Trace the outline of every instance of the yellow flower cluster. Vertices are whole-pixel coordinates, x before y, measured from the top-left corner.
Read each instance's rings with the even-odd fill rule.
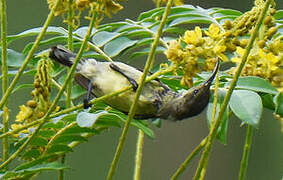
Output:
[[[109,17],[111,17],[111,13],[116,13],[124,8],[118,3],[115,1],[121,2],[126,0],[72,0],[61,0],[61,2],[57,8],[55,12],[55,16],[59,15],[63,15],[64,20],[64,22],[65,22],[71,25],[75,28],[79,27],[81,15],[83,10],[88,10],[88,14],[84,17],[89,20],[93,13],[97,13],[96,17],[95,26],[99,26],[98,25],[103,19],[105,14]],[[49,5],[49,7],[51,10],[54,6],[57,0],[47,0]],[[64,15],[68,13],[71,9],[71,12],[72,10],[71,17],[66,18]]]
[[[35,75],[34,86],[35,89],[31,92],[33,99],[28,101],[26,105],[22,105],[20,106],[20,110],[16,117],[15,123],[11,125],[12,130],[13,129],[17,129],[25,125],[38,119],[43,117],[49,108],[51,103],[50,102],[51,80],[50,72],[52,68],[52,66],[51,61],[47,60],[44,56],[38,63],[37,70],[37,74]],[[24,130],[19,133],[28,133],[28,130]],[[18,136],[19,134],[15,135]]]
[[[223,61],[231,61],[235,63],[240,63],[246,47],[248,43],[246,36],[250,36],[254,28],[257,19],[264,5],[264,0],[255,0],[255,6],[252,10],[244,14],[233,21],[226,20],[222,25],[211,24],[207,30],[203,30],[198,26],[193,30],[189,30],[185,32],[184,36],[169,43],[169,47],[165,52],[167,58],[180,68],[184,74],[181,83],[190,87],[192,86],[192,80],[195,75],[202,70],[208,71],[212,70],[217,59],[221,59]],[[257,76],[268,79],[276,87],[280,90],[283,90],[283,42],[282,44],[283,37],[273,38],[278,28],[275,25],[275,20],[273,16],[277,10],[269,7],[268,15],[265,17],[264,22],[259,31],[259,35],[257,38],[249,56],[247,63],[243,71],[242,75],[247,76]],[[236,68],[231,68],[229,73],[233,74]],[[226,56],[229,54],[233,57],[230,59]]]
[[[72,7],[74,10],[78,10],[81,11],[89,8],[93,8],[96,11],[100,13],[103,13],[109,16],[111,16],[111,13],[116,13],[120,10],[123,9],[123,6],[113,0],[62,0],[57,9],[55,13],[55,15],[58,15],[66,13],[69,11],[68,6],[70,1],[72,1]],[[49,5],[49,7],[51,10],[54,6],[57,0],[47,0]],[[119,2],[124,1],[122,0],[116,0]]]
[[[185,32],[184,36],[177,41],[171,41],[169,44],[169,48],[165,52],[166,56],[183,71],[184,75],[181,82],[184,85],[191,87],[192,85],[192,78],[202,69],[207,70],[211,70],[213,69],[218,57],[224,61],[228,60],[227,56],[223,53],[227,50],[227,48],[223,39],[226,35],[225,31],[221,30],[216,24],[211,24],[208,30],[204,31],[204,36],[201,29],[198,25],[194,30],[189,30]],[[203,64],[199,63],[203,60]]]
[[[276,11],[274,8],[270,8],[259,31],[259,35],[256,40],[251,51],[246,65],[242,73],[243,76],[258,76],[267,79],[271,82],[273,86],[278,88],[281,92],[283,89],[283,68],[282,70],[283,62],[283,43],[282,41],[283,37],[273,38],[279,28],[275,26],[275,20],[273,16]],[[256,22],[257,17],[262,9],[264,4],[263,0],[255,0],[255,7],[250,11],[244,14],[238,18],[232,23],[231,30],[236,38],[241,35],[250,35]],[[240,63],[246,47],[248,39],[242,39],[236,49],[235,57],[230,60],[236,64]],[[234,74],[235,68],[231,68],[230,74]]]

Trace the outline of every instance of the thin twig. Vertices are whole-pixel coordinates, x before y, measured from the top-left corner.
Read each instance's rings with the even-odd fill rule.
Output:
[[[61,89],[61,85],[58,83],[57,83],[52,77],[51,82],[59,91]],[[66,98],[67,94],[66,91],[65,93],[64,91],[63,94]],[[73,103],[71,100],[71,107],[75,105]]]
[[[203,152],[199,163],[198,168],[194,177],[194,180],[198,180],[202,178],[203,179],[205,175],[205,170],[204,166],[206,166],[208,161],[212,144],[212,143],[215,138],[217,134],[217,130],[221,122],[222,117],[226,109],[231,96],[240,75],[247,61],[248,57],[258,33],[259,29],[266,14],[269,6],[271,2],[271,0],[267,0],[263,9],[259,17],[252,33],[245,52],[242,58],[241,62],[238,66],[236,72],[225,97],[222,105],[218,114],[215,124],[211,129],[210,133],[208,137],[208,141],[205,148]]]
[[[7,74],[8,74],[7,59],[7,19],[6,4],[6,0],[1,0],[1,40],[2,66],[2,94],[4,94],[7,90],[8,79]],[[6,101],[4,105],[3,112],[3,133],[7,132],[8,131],[9,119],[9,111],[7,105],[8,102]],[[9,153],[9,146],[8,139],[7,137],[3,139],[3,158],[4,162],[8,157]]]
[[[72,51],[73,49],[73,33],[72,35],[73,31],[73,10],[72,6],[73,2],[72,0],[69,0],[68,5],[68,49]],[[67,91],[66,102],[66,106],[67,108],[71,107],[71,95],[72,85],[72,81],[70,81],[67,86]]]
[[[141,167],[142,161],[142,156],[144,140],[144,133],[143,131],[139,129],[138,132],[138,136],[136,152],[135,167],[134,176],[134,180],[140,180]]]
[[[143,87],[145,83],[146,78],[154,57],[156,48],[158,44],[160,36],[161,36],[162,32],[164,26],[171,7],[172,5],[173,0],[169,0],[166,7],[162,20],[159,27],[150,52],[145,65],[144,71],[140,79],[139,86],[137,90],[133,104],[132,104],[125,124],[121,135],[119,141],[115,154],[108,173],[107,180],[111,180],[115,172],[117,164],[119,160],[120,156],[126,137],[129,127],[131,121],[134,116],[137,105],[137,103]]]
[[[248,165],[248,161],[251,148],[252,142],[253,131],[253,127],[250,125],[248,125],[247,128],[246,141],[244,146],[243,155],[241,162],[240,170],[239,172],[239,176],[238,180],[243,180],[245,179]]]
[[[74,12],[72,5],[73,5],[73,1],[71,0],[69,0],[68,5],[68,49],[72,51],[73,49],[73,13],[74,15],[73,10]],[[71,92],[72,90],[72,81],[69,81],[68,86],[67,84],[66,107],[68,108],[72,106]],[[60,169],[58,173],[58,178],[59,180],[63,180],[64,178],[64,169]],[[65,162],[66,155],[64,153],[61,158],[61,163],[64,164]]]

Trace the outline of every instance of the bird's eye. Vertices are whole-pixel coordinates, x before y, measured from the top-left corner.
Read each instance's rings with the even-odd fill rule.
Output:
[[[197,89],[193,91],[194,95],[195,95],[200,91]]]

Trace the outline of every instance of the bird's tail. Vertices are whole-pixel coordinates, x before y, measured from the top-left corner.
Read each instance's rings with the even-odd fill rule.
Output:
[[[76,55],[77,54],[75,54],[64,47],[60,45],[56,46],[51,47],[51,52],[50,50],[49,57],[53,60],[54,60],[59,63],[66,66],[71,67],[73,64],[73,60],[75,59]]]

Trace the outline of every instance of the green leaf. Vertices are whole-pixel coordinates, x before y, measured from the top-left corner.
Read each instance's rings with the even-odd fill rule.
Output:
[[[87,127],[73,126],[75,127],[68,128],[64,133],[64,135],[69,134],[74,134],[89,133],[95,133],[96,131],[95,129],[85,128]]]
[[[147,18],[152,17],[152,15],[157,13],[161,13],[165,10],[164,9],[162,6],[161,8],[157,8],[150,10],[146,12],[141,13],[139,17],[138,18],[139,21],[141,21]]]
[[[229,15],[227,16],[232,15],[237,16],[241,16],[243,13],[237,10],[229,9],[215,8],[214,7],[215,12],[212,14],[216,14]]]
[[[48,160],[49,159],[53,159],[57,157],[59,155],[53,154],[49,155],[46,155],[42,157],[38,157],[38,158],[28,162],[21,164],[15,168],[16,171],[23,170],[23,169],[27,169],[36,165],[41,164]]]
[[[274,95],[278,93],[277,89],[272,86],[269,81],[266,80],[259,77],[251,76],[247,76],[245,77],[240,77],[237,83],[237,84],[236,88],[240,89],[244,89],[251,90],[258,92],[262,92],[272,94]]]
[[[40,146],[43,147],[47,145],[48,143],[48,141],[44,138],[36,136],[37,137],[35,137],[31,140],[30,145],[36,146]]]
[[[38,134],[38,135],[43,137],[46,138],[50,138],[54,135],[56,134],[55,130],[51,129],[41,129]]]
[[[105,53],[111,57],[117,56],[119,54],[124,50],[136,44],[137,40],[132,40],[125,37],[119,37],[115,39],[114,40],[107,43],[104,47],[104,49]]]
[[[36,74],[36,70],[32,69],[31,70],[25,71],[24,70],[23,75],[35,75]],[[10,77],[14,77],[18,72],[18,70],[9,70],[7,76]],[[0,78],[1,80],[3,76],[1,74]]]
[[[276,10],[276,12],[274,16],[274,17],[276,20],[283,19],[283,10]]]
[[[126,33],[125,34],[126,36],[130,38],[130,37],[134,37],[145,38],[152,37],[152,34],[149,32],[143,29],[137,29],[135,30],[129,31]]]
[[[57,162],[50,162],[52,163],[47,163],[39,165],[34,166],[27,169],[22,170],[25,171],[36,172],[46,170],[60,170],[69,168],[65,165]]]
[[[77,30],[72,33],[74,34],[81,38],[84,38],[87,33],[89,27],[88,26],[84,26],[77,29]],[[91,34],[91,35],[95,33],[96,31],[95,27],[94,29],[93,27]]]
[[[81,127],[85,127],[92,128],[94,125],[96,121],[99,117],[104,115],[108,113],[107,111],[100,111],[102,112],[94,113],[82,112],[78,113],[76,121],[79,126]]]
[[[41,41],[39,45],[41,46],[46,45],[57,44],[65,42],[67,42],[67,37],[65,36],[58,36],[56,37],[50,38],[46,40],[42,41]],[[30,43],[27,44],[22,52],[24,53],[22,54],[28,54],[28,53],[31,49],[34,44],[34,42]]]
[[[270,109],[270,110],[274,110],[275,109],[275,105],[273,101],[274,96],[270,94],[262,94],[261,96],[263,104],[264,107]]]
[[[144,56],[149,54],[151,48],[149,47],[147,48],[145,48],[140,51],[132,53],[133,54],[129,57],[132,59],[137,57]],[[163,53],[166,49],[163,47],[159,46],[157,47],[155,52],[158,53]]]
[[[104,24],[99,26],[99,30],[107,28],[108,31],[113,31],[118,28],[127,24],[128,23],[124,22],[120,21],[122,22],[115,22],[107,24]]]
[[[71,122],[75,121],[77,116],[77,113],[73,113],[69,114],[66,114],[58,117],[57,116],[58,120],[62,120],[62,121],[70,123]]]
[[[42,128],[44,129],[45,128],[51,128],[60,129],[64,127],[65,126],[64,123],[65,122],[59,121],[55,123],[53,122],[49,122],[45,124],[44,124]]]
[[[23,63],[25,59],[24,55],[18,52],[11,49],[7,49],[7,66],[10,67],[20,67]],[[2,59],[2,55],[0,52],[0,58]],[[2,62],[1,60],[0,64],[2,64]],[[1,46],[0,49],[1,51]]]
[[[93,36],[92,41],[93,43],[99,47],[102,47],[103,46],[110,41],[118,37],[119,35],[120,37],[120,33],[114,32],[101,31],[97,33]]]
[[[194,23],[201,23],[208,24],[212,23],[211,19],[210,19],[203,17],[194,17],[188,16],[190,17],[183,17],[175,19],[169,24],[169,27],[183,24]]]
[[[163,75],[160,79],[161,81],[167,85],[172,89],[177,92],[177,91],[185,88],[185,87],[181,85],[180,80],[180,79],[174,76],[168,75]]]
[[[134,120],[134,118],[131,122],[132,125],[140,129],[147,135],[151,138],[155,138],[154,132],[145,124],[146,123],[141,121],[147,121],[145,120]]]
[[[41,154],[41,152],[37,149],[32,149],[24,153],[22,157],[25,158],[36,158],[40,156]]]
[[[60,153],[58,152],[63,153],[72,152],[72,148],[66,145],[62,144],[56,144],[52,145],[47,151],[47,154]]]
[[[58,143],[68,144],[74,141],[85,142],[87,141],[87,139],[81,136],[77,135],[63,135],[59,136],[55,141],[54,139],[53,144],[60,144]]]
[[[8,43],[9,43],[14,40],[21,38],[32,36],[36,36],[37,35],[42,31],[42,27],[37,27],[39,28],[35,28],[27,30],[16,35],[12,35],[7,37],[7,39]],[[47,29],[45,34],[48,35],[63,35],[67,36],[68,35],[68,31],[61,27],[59,27],[49,26]]]
[[[99,127],[121,127],[120,123],[118,122],[120,122],[120,118],[121,118],[123,117],[119,117],[119,115],[111,113],[107,113],[109,114],[106,114],[102,116],[99,117],[95,124]]]
[[[219,127],[217,134],[217,138],[221,143],[226,144],[227,144],[227,133],[229,117],[229,111],[228,107],[227,107],[222,117],[220,126]],[[218,116],[219,110],[220,110],[224,100],[224,98],[226,95],[226,90],[224,90],[218,89],[218,98],[216,110],[216,118],[214,119],[217,119],[217,114]],[[207,114],[207,120],[209,128],[211,128],[212,121],[213,105],[213,98],[214,100],[213,95],[208,105]]]
[[[282,118],[283,116],[283,92],[278,93],[274,98],[275,110],[275,112],[273,113],[280,115]]]
[[[230,107],[236,116],[244,122],[255,127],[259,127],[259,123],[262,113],[262,102],[260,96],[256,93],[252,91],[244,90],[234,90],[231,97],[230,103]]]
[[[12,178],[19,176],[23,176],[31,174],[38,173],[42,171],[51,170],[60,170],[69,168],[65,165],[57,162],[53,162],[49,163],[45,163],[40,165],[37,165],[30,167],[29,168],[16,171],[8,171],[1,175],[0,176],[1,179],[5,179]]]
[[[178,35],[183,35],[184,34],[186,30],[182,28],[178,27],[174,26],[176,27],[170,27],[166,28],[163,32],[172,33],[176,34],[174,35],[180,34]]]

